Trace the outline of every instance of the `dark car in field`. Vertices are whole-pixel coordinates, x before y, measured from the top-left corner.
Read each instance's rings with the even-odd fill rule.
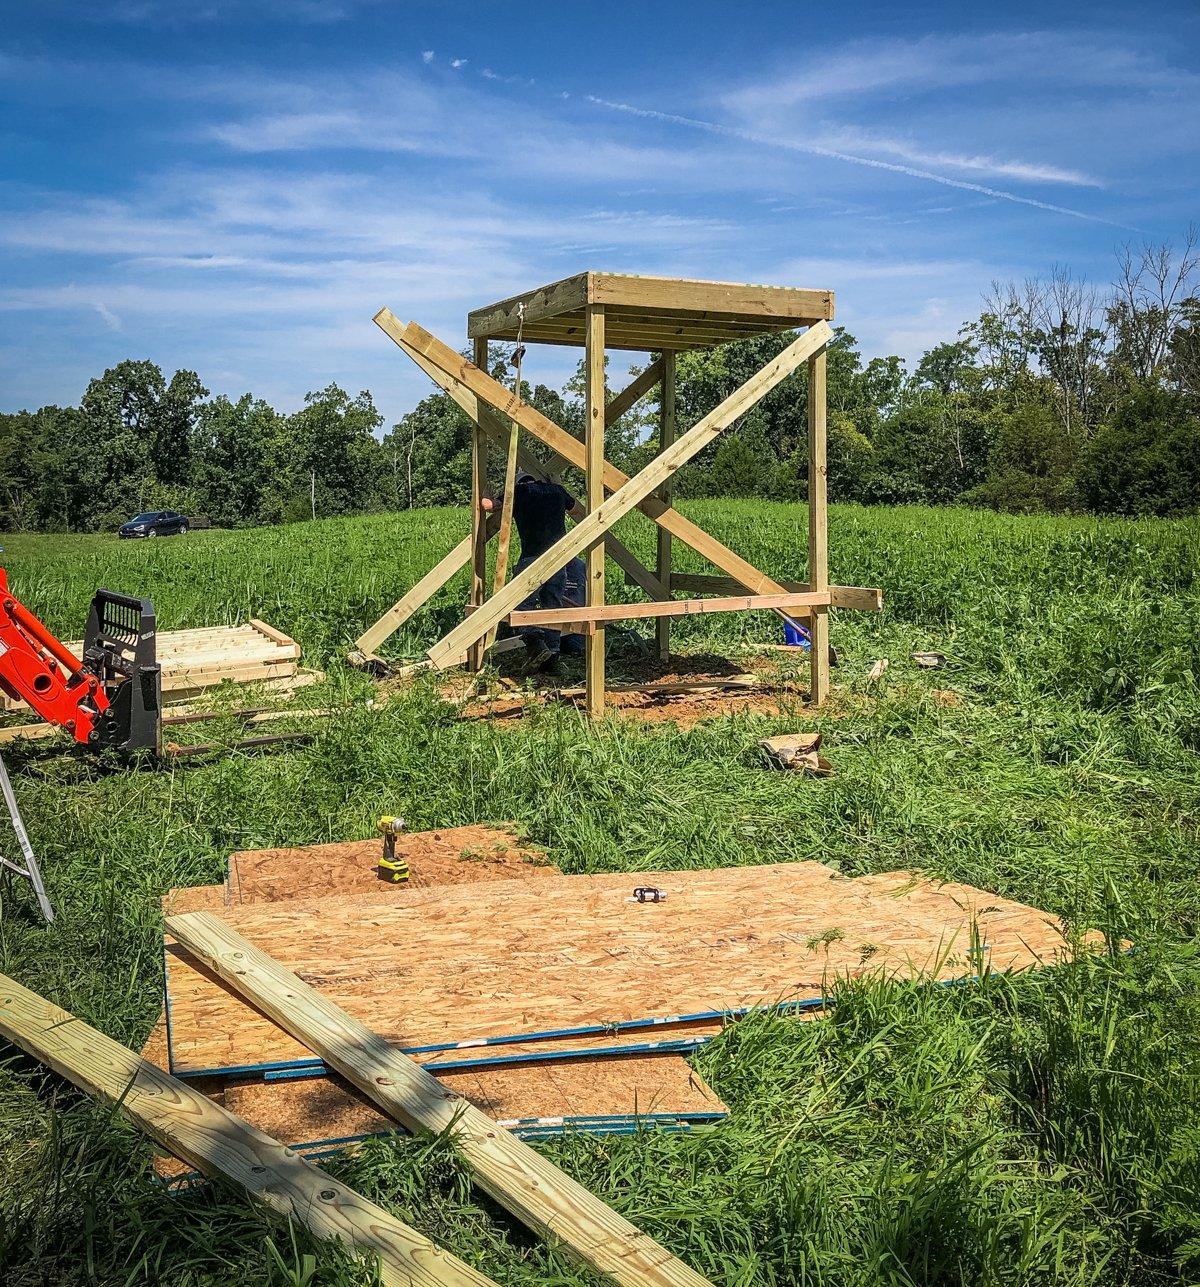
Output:
[[[141,514],[121,525],[118,530],[118,536],[122,539],[144,538],[186,533],[189,527],[188,518],[174,511],[154,511]]]

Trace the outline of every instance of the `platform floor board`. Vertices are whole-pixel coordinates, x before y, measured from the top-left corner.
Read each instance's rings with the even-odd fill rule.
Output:
[[[1060,923],[1046,913],[971,887],[923,880],[903,872],[850,880],[813,861],[706,871],[613,874],[416,890],[402,903],[365,897],[229,907],[224,916],[239,932],[388,1040],[407,1048],[595,1026],[684,1015],[712,1014],[819,997],[840,977],[869,973],[946,980],[972,975],[979,967],[1002,972],[1055,963],[1069,952]],[[304,1047],[229,991],[174,944],[167,951],[172,1069],[182,1073],[312,1059]],[[632,899],[633,887],[646,883],[667,891],[666,902],[641,904]]]

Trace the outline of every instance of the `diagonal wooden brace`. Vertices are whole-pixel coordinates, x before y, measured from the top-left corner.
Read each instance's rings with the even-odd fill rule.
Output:
[[[386,309],[375,320],[397,344],[488,436],[506,447],[509,440],[510,421],[524,426],[522,419],[506,417],[474,393],[459,379],[412,346],[404,336],[404,329]],[[610,532],[604,538],[607,553],[624,570],[628,577],[653,599],[662,601],[671,597],[669,592],[652,572],[647,568]],[[547,478],[547,472],[541,461],[518,442],[518,464],[521,470],[541,479]],[[569,515],[577,521],[586,514],[585,508],[577,503]],[[385,312],[395,326],[394,332],[380,320]],[[468,363],[472,371],[480,371],[474,364]],[[582,448],[570,435],[564,435],[572,442]]]
[[[813,354],[823,350],[832,337],[832,329],[823,321],[814,325],[661,453],[635,477],[624,484],[506,586],[450,632],[427,653],[431,661],[440,667],[484,635],[492,625],[506,617],[528,594],[578,554],[603,538],[605,532],[745,413]]]
[[[413,321],[404,327],[386,307],[375,316],[375,323],[454,397],[444,381],[448,376],[472,396],[520,425],[569,464],[581,469],[586,465],[584,444],[529,405],[520,401],[507,389]],[[639,500],[636,508],[754,594],[785,594],[785,588],[656,496],[648,495]],[[606,460],[603,477],[605,489],[614,493],[630,481],[629,476]],[[441,378],[434,376],[430,366],[443,373]]]

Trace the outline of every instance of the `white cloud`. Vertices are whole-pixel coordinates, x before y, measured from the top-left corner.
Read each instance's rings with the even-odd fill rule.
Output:
[[[976,193],[997,199],[1075,218],[1138,231],[1130,226],[1094,214],[913,167],[889,162],[776,135],[763,134],[707,120],[651,109],[589,95],[588,102],[609,110],[778,149],[836,160],[858,166],[886,171],[929,182]]]
[[[455,69],[461,69],[467,65],[469,60],[462,58],[455,58],[450,60],[450,66]]]
[[[427,65],[432,64],[435,58],[435,51],[431,50],[424,50],[421,55],[423,63]]]
[[[847,149],[895,157],[918,166],[955,169],[1000,178],[1039,183],[1051,183],[1077,186],[1102,187],[1101,181],[1079,170],[1037,162],[1008,160],[982,154],[966,154],[942,150],[931,150],[899,138],[851,127],[843,127],[824,133],[817,141],[828,148]]]

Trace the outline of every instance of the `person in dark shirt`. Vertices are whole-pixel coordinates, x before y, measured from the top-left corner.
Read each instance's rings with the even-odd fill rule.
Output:
[[[513,571],[514,578],[566,534],[566,515],[576,505],[573,497],[559,483],[538,480],[525,472],[517,477],[513,499],[513,518],[521,543],[521,555]],[[533,626],[516,627],[516,632],[523,640],[528,654],[527,671],[553,673],[557,670],[561,648],[560,632]],[[570,566],[559,570],[518,605],[517,611],[563,608],[568,591]],[[485,497],[482,504],[487,512],[495,509],[495,502]]]

